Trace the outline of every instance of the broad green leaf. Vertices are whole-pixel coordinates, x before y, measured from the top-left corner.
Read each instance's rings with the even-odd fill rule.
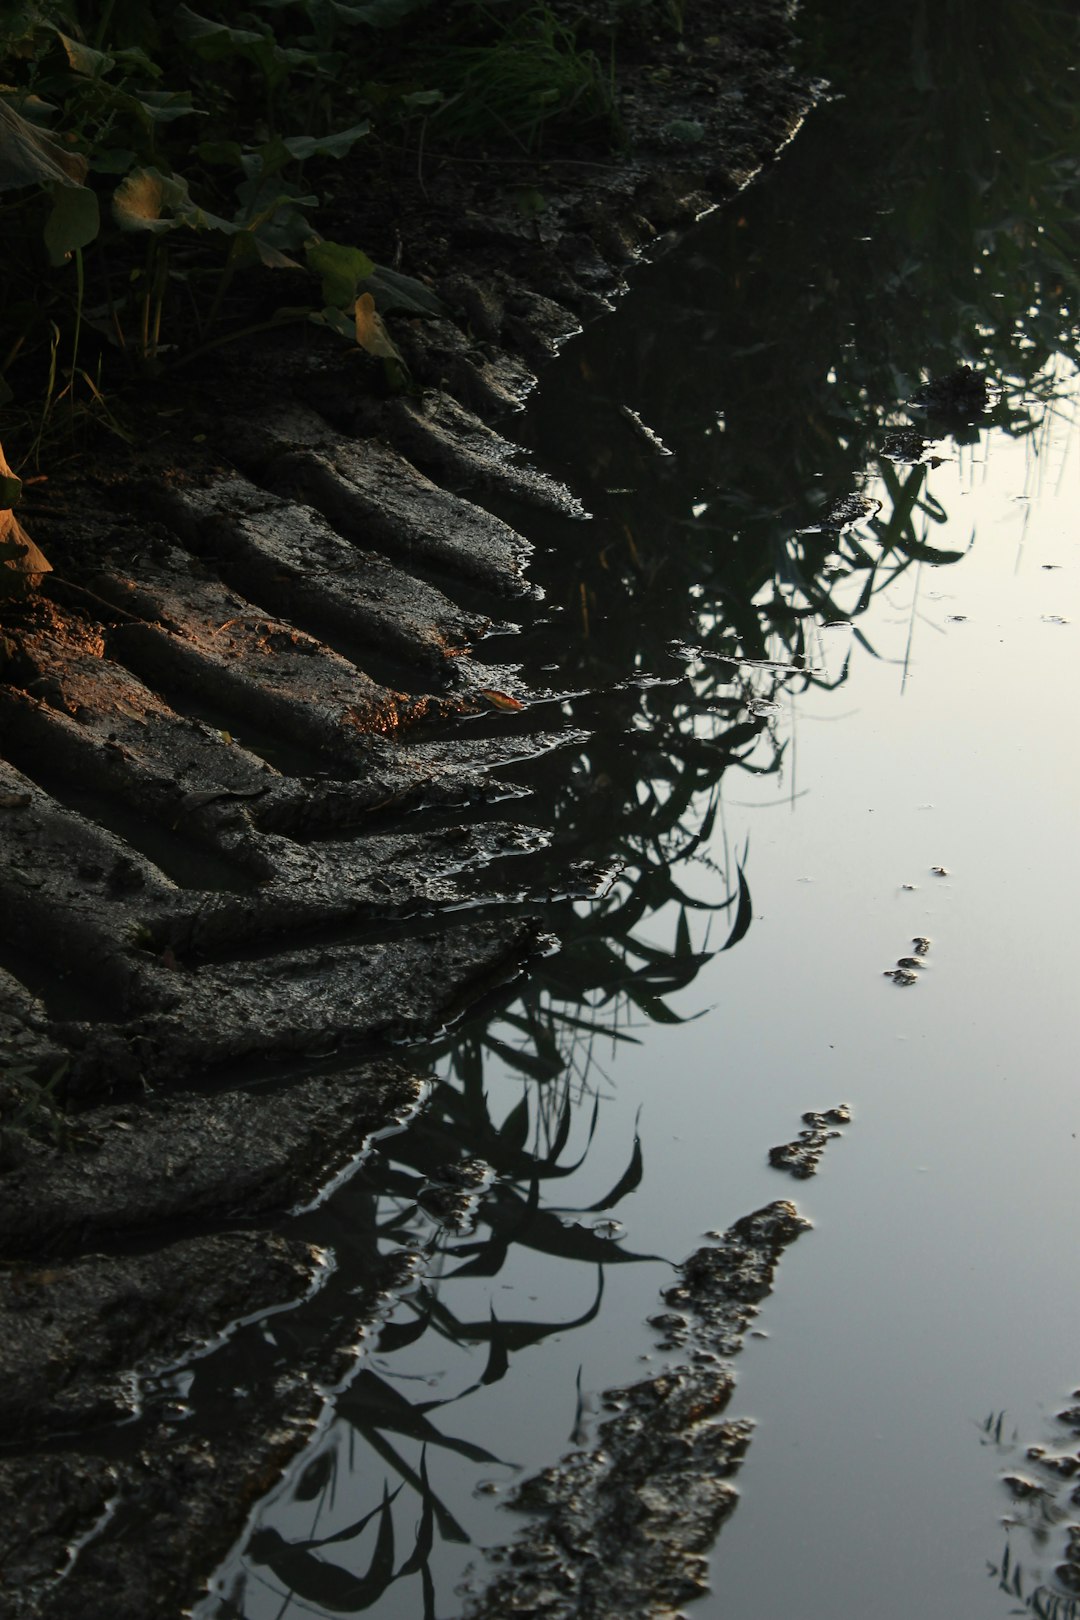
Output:
[[[192,116],[207,117],[207,111],[194,107],[190,92],[184,91],[159,91],[147,90],[131,98],[132,104],[147,123],[169,123],[181,118]]]
[[[320,311],[312,311],[309,317],[310,321],[314,324],[326,326],[351,343],[355,341],[355,333],[354,322],[343,311],[332,306],[328,306]]]
[[[44,228],[44,240],[51,264],[58,266],[66,262],[74,252],[96,239],[100,229],[100,216],[97,195],[88,188],[58,185],[53,188],[53,205]]]
[[[380,266],[375,266],[372,272],[360,280],[356,292],[370,291],[373,295],[380,314],[399,312],[436,317],[446,315],[446,308],[436,295],[421,282],[414,278]]]
[[[269,87],[274,88],[282,82],[292,67],[311,64],[313,53],[304,50],[279,47],[270,33],[231,27],[204,17],[182,4],[173,15],[173,24],[177,35],[206,61],[214,62],[238,55],[253,64],[264,77]]]
[[[147,51],[137,44],[115,50],[115,63],[130,74],[136,73],[148,79],[158,80],[163,77],[164,69],[151,58]]]
[[[272,269],[300,269],[298,262],[272,244],[263,239],[256,229],[241,230],[233,237],[230,252],[230,262],[239,269],[257,263]]]
[[[240,167],[248,180],[257,180],[270,177],[277,173],[291,161],[291,155],[285,142],[277,136],[255,149],[242,153]]]
[[[115,64],[115,59],[109,55],[79,42],[57,29],[57,36],[72,71],[81,76],[94,78],[108,73]]]
[[[370,121],[364,121],[338,133],[321,137],[303,136],[287,138],[282,143],[290,157],[299,161],[305,161],[315,156],[344,157],[356,143],[370,132]]]
[[[117,187],[112,200],[113,218],[122,230],[163,233],[175,228],[179,222],[170,216],[181,202],[190,201],[186,182],[163,174],[155,168],[134,169]]]
[[[55,184],[77,186],[83,184],[88,168],[86,157],[69,150],[17,113],[4,102],[0,100],[0,191],[31,185],[51,186]]]
[[[255,232],[252,238],[259,261],[263,266],[274,269],[293,269],[298,270],[302,268],[297,260],[263,238],[261,234]]]
[[[211,165],[240,168],[244,154],[241,145],[236,141],[202,142],[196,149],[197,155],[201,161]]]
[[[374,27],[392,27],[416,10],[427,4],[430,0],[368,0],[368,3],[348,4],[341,0],[332,0],[332,8],[335,15],[343,21],[364,23]]]
[[[241,45],[265,43],[265,35],[249,29],[232,28],[196,13],[185,4],[180,4],[173,16],[173,27],[180,38],[199,47],[212,47],[216,54],[226,55]]]
[[[444,92],[437,89],[405,93],[398,98],[400,106],[407,111],[424,111],[440,105],[447,99]]]
[[[124,176],[136,163],[136,154],[133,150],[124,148],[103,148],[95,152],[92,166],[96,174]]]
[[[330,241],[320,240],[306,243],[305,254],[308,267],[321,277],[324,304],[343,310],[351,309],[359,281],[371,276],[375,268],[373,263],[360,249]]]
[[[283,252],[300,251],[311,236],[311,224],[304,210],[317,206],[318,198],[310,194],[304,194],[275,175],[262,180],[247,180],[237,188],[239,207],[234,217],[237,228],[244,230],[257,230],[262,240]]]
[[[235,235],[242,227],[201,208],[191,200],[187,182],[181,177],[164,175],[155,168],[133,170],[122,182],[113,195],[112,208],[114,219],[122,230],[143,231],[159,234],[183,227],[197,231],[219,231],[227,235]]]

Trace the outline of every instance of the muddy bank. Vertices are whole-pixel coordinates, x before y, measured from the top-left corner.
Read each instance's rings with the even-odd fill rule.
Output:
[[[419,392],[385,399],[363,356],[291,337],[219,359],[145,401],[153,446],[133,459],[110,447],[27,502],[25,520],[56,570],[30,602],[7,606],[0,650],[0,896],[5,904],[2,1111],[0,1354],[18,1433],[0,1468],[5,1503],[5,1614],[177,1614],[240,1528],[245,1510],[309,1433],[390,1278],[376,1265],[352,1322],[296,1361],[285,1340],[201,1434],[160,1381],[161,1368],[189,1364],[235,1320],[286,1307],[333,1263],[290,1235],[286,1215],[355,1163],[374,1133],[400,1125],[422,1098],[424,1080],[384,1050],[429,1032],[523,967],[542,944],[548,883],[530,864],[550,839],[549,814],[515,779],[515,769],[554,745],[510,665],[484,662],[484,638],[530,612],[528,512],[539,505],[574,512],[573,493],[522,465],[490,423],[526,398],[534,371],[580,321],[604,310],[638,248],[729,194],[789,137],[810,99],[789,68],[788,6],[696,7],[684,34],[631,34],[618,74],[629,151],[605,162],[470,164],[446,154],[416,175],[341,187],[342,227],[364,209],[365,239],[437,289],[447,316],[393,325]],[[534,180],[546,197],[540,220],[523,218],[513,191]],[[487,494],[512,504],[514,521],[483,509]],[[121,1420],[138,1424],[138,1447],[115,1441]]]

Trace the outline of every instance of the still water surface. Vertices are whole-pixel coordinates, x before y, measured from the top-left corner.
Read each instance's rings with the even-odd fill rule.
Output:
[[[441,1075],[428,1112],[311,1217],[311,1235],[335,1251],[338,1268],[318,1308],[333,1316],[375,1249],[420,1244],[423,1276],[372,1346],[308,1457],[268,1502],[204,1612],[263,1620],[362,1612],[387,1620],[458,1613],[463,1572],[513,1529],[501,1492],[594,1432],[597,1393],[663,1360],[645,1319],[700,1234],[789,1195],[815,1226],[787,1257],[740,1364],[733,1414],[757,1419],[736,1511],[718,1545],[700,1620],[973,1617],[1072,1611],[1054,1576],[1066,1535],[1054,1522],[1040,1541],[1000,1481],[1031,1444],[1065,1445],[1054,1416],[1080,1382],[1080,1089],[1077,1082],[1077,780],[1075,707],[1080,667],[1080,406],[1073,271],[1080,140],[1072,102],[1077,20],[1049,5],[949,7],[882,20],[876,39],[848,41],[840,4],[807,13],[808,52],[837,90],[758,185],[636,274],[617,311],[567,346],[520,426],[529,455],[573,484],[593,518],[534,525],[550,609],[545,622],[504,649],[551,698],[542,721],[592,733],[538,768],[539,819],[556,818],[559,855],[614,862],[605,897],[555,906],[562,944],[513,1000],[458,1030],[432,1055]],[[855,1118],[812,1182],[793,1184],[767,1165],[767,1148],[795,1136],[803,1111],[844,1102]],[[454,1233],[417,1208],[424,1179],[473,1157],[496,1171],[473,1227]],[[993,382],[988,411],[972,426],[904,408],[921,383],[967,359]],[[924,970],[906,987],[884,975],[920,936],[932,941]],[[621,407],[637,411],[672,454],[659,454]]]

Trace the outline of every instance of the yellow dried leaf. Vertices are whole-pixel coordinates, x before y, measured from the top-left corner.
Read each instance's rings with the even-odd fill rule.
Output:
[[[519,700],[504,692],[493,689],[481,689],[477,695],[484,699],[496,709],[508,711],[516,711],[525,709],[525,704]]]
[[[404,365],[402,357],[389,335],[381,316],[377,312],[373,295],[369,293],[364,293],[356,298],[354,313],[356,340],[359,346],[378,358],[395,360]]]

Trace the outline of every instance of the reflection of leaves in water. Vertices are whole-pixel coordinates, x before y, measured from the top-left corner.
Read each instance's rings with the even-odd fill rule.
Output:
[[[548,1321],[520,1321],[499,1319],[492,1304],[487,1321],[461,1321],[433,1291],[427,1291],[422,1322],[458,1345],[488,1344],[488,1359],[480,1379],[452,1399],[459,1400],[476,1388],[498,1382],[509,1370],[511,1355],[551,1337],[585,1325],[597,1318],[603,1298],[604,1288],[603,1269],[599,1268],[595,1298],[584,1312],[570,1320]],[[395,1346],[393,1338],[386,1340],[380,1335],[379,1351]]]
[[[813,667],[816,625],[850,623],[856,645],[878,657],[859,620],[922,565],[961,566],[964,553],[938,543],[946,514],[934,490],[934,460],[893,460],[890,444],[921,381],[970,360],[1000,387],[987,419],[1013,437],[1033,436],[1060,387],[1049,361],[1076,351],[1080,275],[1080,136],[1065,67],[1074,54],[1077,18],[1036,1],[1024,6],[914,4],[874,14],[826,2],[803,16],[821,72],[858,62],[845,102],[814,115],[837,131],[827,148],[829,184],[821,186],[822,146],[796,140],[772,178],[704,228],[698,248],[648,267],[638,279],[634,325],[597,323],[580,342],[591,376],[552,368],[531,417],[550,452],[588,421],[592,474],[572,441],[565,459],[596,522],[554,550],[548,597],[570,610],[555,626],[561,685],[586,694],[566,704],[568,723],[590,734],[561,778],[542,782],[561,860],[610,860],[621,874],[609,893],[588,909],[556,901],[549,915],[562,944],[492,1017],[451,1030],[432,1055],[443,1067],[425,1115],[376,1154],[364,1173],[372,1202],[370,1246],[413,1232],[421,1190],[463,1159],[483,1160],[494,1173],[467,1239],[425,1228],[432,1272],[379,1333],[380,1358],[414,1354],[425,1338],[475,1351],[476,1363],[455,1395],[415,1403],[367,1367],[338,1407],[401,1484],[355,1524],[385,1539],[379,1563],[329,1576],[314,1537],[292,1550],[266,1530],[250,1551],[304,1597],[329,1609],[310,1583],[338,1578],[363,1595],[387,1578],[392,1509],[420,1503],[414,1546],[395,1576],[420,1576],[425,1617],[436,1612],[429,1566],[436,1539],[466,1541],[466,1531],[428,1483],[427,1452],[478,1463],[489,1454],[441,1432],[430,1413],[507,1378],[517,1355],[597,1318],[606,1266],[648,1260],[541,1200],[585,1178],[601,1112],[595,1078],[602,1046],[630,1044],[641,1021],[685,1021],[684,996],[713,957],[744,940],[753,919],[747,856],[717,855],[727,772],[776,778],[787,764],[774,706],[784,696],[843,686],[852,654],[832,673]],[[521,1251],[598,1268],[594,1297],[571,1319],[503,1320],[493,1306],[454,1310],[454,1288],[503,1276]],[[1040,1620],[1080,1620],[1080,1606],[1028,1580],[1007,1549],[991,1576]],[[636,1133],[627,1164],[608,1192],[592,1185],[575,1213],[594,1214],[633,1198],[649,1158]],[[642,459],[611,401],[647,400],[649,420],[678,456]],[[496,1118],[486,1089],[493,1064],[523,1086],[515,1106]],[[305,1471],[297,1501],[326,1501],[332,1478]],[[640,677],[672,673],[672,643],[686,650],[674,685],[641,684]],[[871,481],[879,511],[842,499]],[[917,436],[946,431],[921,417]]]
[[[735,919],[730,933],[722,949],[726,951],[738,943],[748,932],[752,918],[752,905],[749,888],[741,865],[738,869],[739,901]]]
[[[643,1175],[643,1158],[639,1133],[635,1132],[633,1150],[630,1163],[610,1192],[603,1198],[588,1206],[589,1213],[607,1211],[617,1206],[625,1197],[639,1186]]]
[[[268,1567],[288,1591],[327,1613],[357,1614],[374,1606],[394,1582],[415,1573],[423,1576],[424,1616],[434,1618],[434,1590],[428,1566],[434,1543],[436,1501],[429,1484],[425,1449],[421,1454],[416,1480],[421,1500],[421,1513],[412,1551],[395,1571],[395,1533],[391,1507],[404,1485],[400,1484],[392,1493],[384,1482],[381,1504],[354,1522],[329,1535],[289,1542],[274,1529],[256,1530],[249,1544],[248,1553],[253,1565]],[[354,1540],[377,1519],[376,1541],[366,1570],[362,1575],[319,1554],[325,1548]]]
[[[361,1576],[342,1566],[317,1556],[314,1550],[325,1542],[289,1542],[274,1529],[262,1529],[255,1532],[249,1544],[249,1555],[255,1565],[267,1565],[287,1589],[327,1612],[348,1614],[362,1612],[380,1599],[394,1579],[395,1540],[391,1506],[394,1497],[384,1485],[383,1502],[377,1511],[378,1525],[375,1546],[366,1573]],[[367,1514],[352,1533],[358,1533],[376,1514]]]
[[[539,1180],[534,1180],[525,1199],[508,1187],[499,1187],[485,1205],[484,1218],[493,1233],[490,1239],[450,1246],[447,1251],[451,1256],[474,1256],[453,1271],[450,1276],[495,1276],[505,1262],[509,1248],[513,1243],[552,1257],[593,1264],[624,1264],[662,1258],[630,1251],[617,1241],[574,1223],[569,1225],[553,1211],[540,1208]]]
[[[369,1368],[363,1368],[337,1400],[338,1414],[345,1417],[362,1433],[367,1434],[371,1429],[388,1430],[421,1442],[451,1451],[472,1461],[495,1464],[500,1461],[492,1453],[468,1440],[445,1435],[435,1427],[425,1415],[426,1410],[443,1402],[414,1404]]]
[[[1080,1602],[1077,1598],[1053,1591],[1041,1583],[1026,1576],[1021,1562],[1014,1558],[1007,1539],[1000,1560],[997,1564],[988,1560],[987,1571],[999,1590],[1022,1602],[1026,1610],[1041,1620],[1080,1620]]]

